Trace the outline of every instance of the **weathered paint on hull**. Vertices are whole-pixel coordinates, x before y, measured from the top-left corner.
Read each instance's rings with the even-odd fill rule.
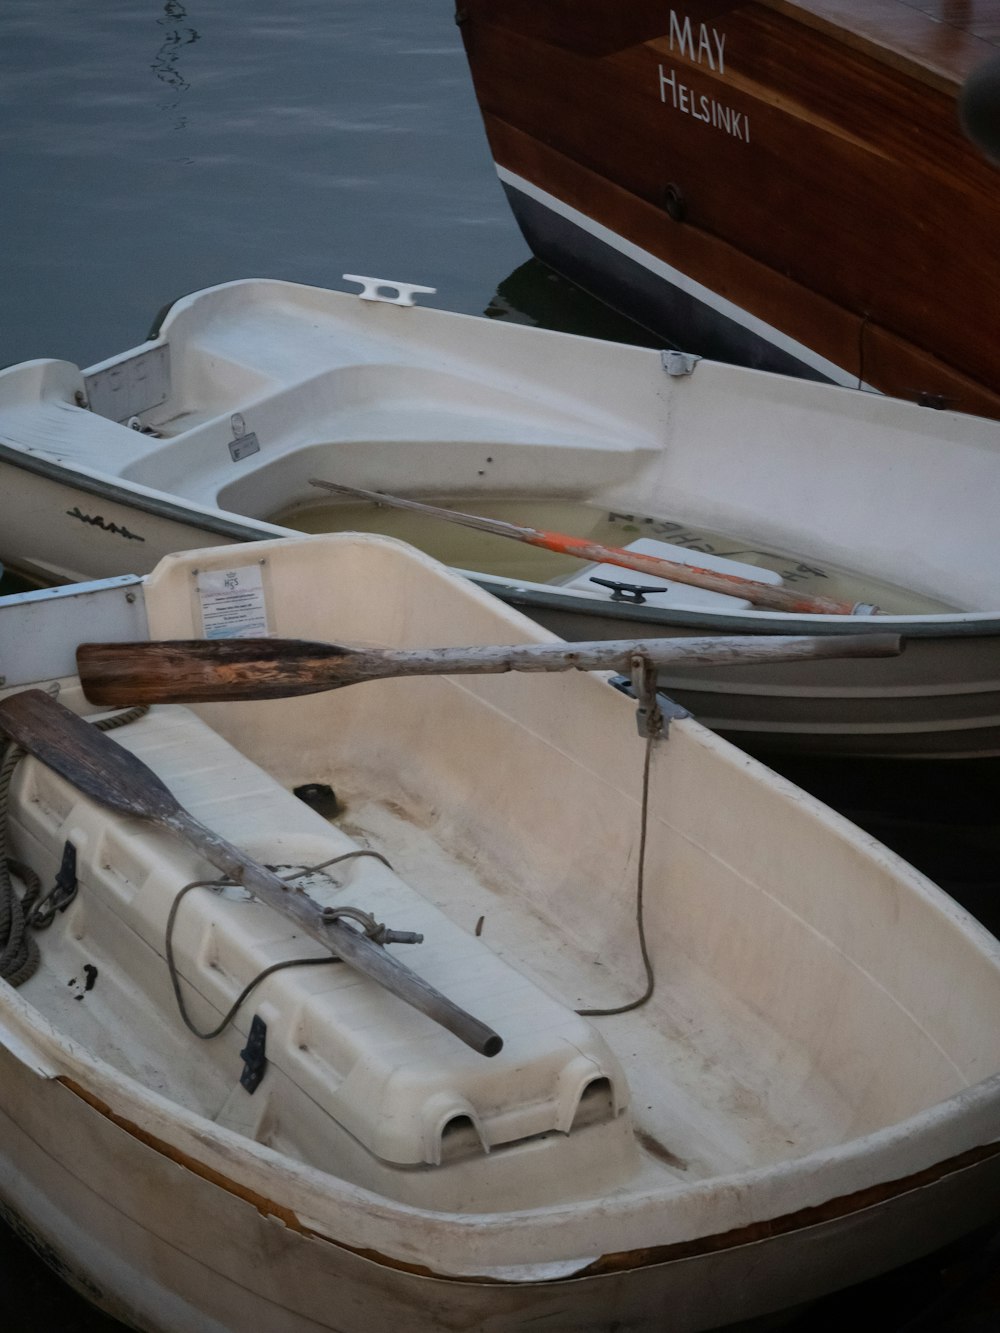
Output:
[[[669,1262],[588,1278],[517,1284],[452,1281],[405,1270],[309,1234],[308,1226],[272,1205],[240,1197],[234,1188],[187,1168],[125,1129],[56,1080],[40,1078],[0,1048],[5,1087],[0,1183],[4,1210],[61,1278],[110,1315],[146,1333],[238,1333],[255,1326],[273,1333],[366,1333],[374,1327],[399,1327],[419,1333],[488,1328],[512,1333],[530,1322],[561,1331],[662,1330],[665,1319],[677,1333],[688,1333],[774,1311],[871,1276],[946,1243],[991,1220],[1000,1206],[1000,1156],[948,1173],[875,1206],[782,1235],[734,1246]]]

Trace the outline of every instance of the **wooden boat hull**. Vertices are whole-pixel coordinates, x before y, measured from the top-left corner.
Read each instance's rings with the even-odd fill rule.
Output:
[[[676,720],[654,751],[647,922],[662,988],[648,1012],[593,1020],[627,1054],[651,1039],[674,1042],[674,1056],[637,1059],[628,1077],[670,1077],[635,1100],[636,1131],[650,1144],[662,1119],[675,1146],[717,1136],[723,1174],[651,1150],[633,1196],[504,1206],[488,1193],[485,1212],[400,1201],[301,1156],[278,1102],[250,1133],[243,1109],[231,1119],[193,1062],[218,1059],[225,1090],[236,1081],[248,1012],[217,1057],[185,1035],[166,980],[161,932],[156,918],[200,861],[136,819],[115,820],[29,759],[10,796],[20,855],[50,856],[70,828],[79,846],[80,896],[41,941],[56,954],[20,991],[0,985],[0,1198],[4,1212],[56,1270],[108,1313],[149,1333],[234,1333],[254,1325],[281,1333],[361,1333],[384,1324],[433,1333],[443,1326],[607,1330],[620,1325],[694,1332],[774,1312],[920,1256],[996,1216],[1000,1206],[999,1077],[990,1003],[1000,992],[997,943],[929,883],[866,836],[690,720]],[[641,751],[632,705],[598,676],[504,677],[383,682],[292,700],[159,709],[116,732],[125,748],[147,757],[210,826],[245,843],[277,836],[287,858],[342,834],[296,804],[289,787],[330,757],[350,822],[407,874],[462,933],[481,955],[538,951],[517,963],[520,987],[542,967],[555,994],[618,983],[635,966],[631,887]],[[80,598],[89,632],[127,640],[142,636],[120,611],[143,606],[155,636],[189,636],[207,605],[191,581],[264,562],[263,597],[273,634],[383,641],[388,625],[404,647],[420,636],[476,642],[544,638],[543,631],[397,542],[340,536],[176,554],[150,580],[59,592],[0,606],[5,695],[33,683],[38,643],[67,700],[80,701],[70,668],[78,632],[63,605]],[[321,1034],[297,1015],[305,996],[269,978],[249,1009],[267,1014],[272,1072],[256,1096],[269,1096],[288,1059],[317,1061]],[[248,903],[210,900],[206,937],[181,940],[189,997],[243,985],[225,942]],[[686,996],[715,1007],[718,983],[701,980],[712,966],[734,989],[712,1053]],[[438,943],[418,966],[442,970],[486,1003],[491,989]],[[511,1080],[536,1010],[506,1010]],[[366,1050],[378,1051],[382,1024],[406,1033],[408,1020],[379,1003],[380,1024],[364,1023]],[[362,769],[370,758],[382,822],[366,821]],[[734,1169],[730,1158],[745,1133],[764,1158]],[[31,642],[7,628],[26,605],[37,613]],[[537,1167],[546,1146],[527,1144],[526,1164],[549,1185],[566,1185]],[[93,990],[81,990],[78,963],[100,965]],[[362,581],[376,567],[386,595],[366,598]],[[347,1031],[364,987],[345,986]],[[453,1060],[450,1050],[413,1028],[424,1049]],[[429,839],[446,842],[454,862],[435,862]],[[289,1003],[296,1011],[289,1044],[280,1036]],[[258,927],[280,949],[278,919]],[[135,1031],[107,1021],[125,1007]]]
[[[997,337],[998,279],[983,263],[1000,222],[994,169],[961,134],[955,103],[964,77],[996,52],[994,31],[964,13],[943,20],[892,0],[875,3],[692,3],[675,7],[635,0],[619,5],[593,0],[574,6],[571,23],[559,3],[474,0],[462,6],[460,24],[490,147],[513,210],[532,250],[550,266],[689,352],[845,384],[868,383],[890,394],[985,415],[1000,416],[1000,356]]]
[[[888,579],[903,588],[915,567],[935,581],[927,591],[956,605],[991,607],[988,571],[996,557],[990,501],[998,461],[994,422],[706,361],[682,377],[667,374],[657,352],[272,282],[246,282],[210,289],[177,303],[158,338],[85,374],[63,362],[31,362],[0,374],[0,479],[7,499],[0,560],[49,582],[149,572],[165,554],[194,546],[299,535],[265,516],[300,509],[304,521],[320,493],[308,483],[313,474],[372,488],[448,496],[459,486],[462,508],[498,496],[579,496],[593,510],[637,507],[653,494],[664,512],[746,537],[760,523],[775,550],[798,550],[844,568],[892,566]],[[900,659],[732,673],[667,673],[662,684],[681,704],[737,742],[759,749],[876,755],[957,756],[1000,754],[1000,610],[858,617],[801,616],[715,606],[630,604],[561,585],[503,576],[448,559],[484,587],[567,638],[626,637],[642,634],[898,632],[910,645]],[[166,398],[135,418],[153,424],[146,435],[76,403],[88,384],[144,382],[147,357],[170,352],[181,371],[160,385]],[[237,420],[255,448],[234,449]]]

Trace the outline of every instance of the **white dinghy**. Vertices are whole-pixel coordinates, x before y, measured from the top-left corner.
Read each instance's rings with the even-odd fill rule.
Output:
[[[803,612],[811,597],[880,606],[885,629],[906,634],[911,648],[900,661],[811,663],[734,670],[672,669],[662,683],[706,724],[747,746],[872,754],[963,755],[1000,753],[1000,606],[995,498],[1000,488],[1000,428],[997,423],[853,391],[632,347],[406,305],[411,288],[365,279],[362,297],[262,279],[226,284],[177,301],[149,341],[84,372],[64,361],[32,361],[0,372],[0,474],[5,500],[0,560],[50,581],[146,572],[171,550],[308,531],[373,529],[410,540],[569,639],[688,633],[837,633],[873,630],[872,616]],[[708,590],[607,564],[561,556],[415,515],[332,498],[309,483],[312,478],[400,495],[682,561],[781,589],[800,610],[770,610],[744,597],[745,586]]]
[[[530,642],[536,655],[573,649],[421,553],[383,537],[330,535],[170,556],[152,574],[0,601],[0,720],[27,750],[8,785],[6,838],[20,878],[40,874],[38,969],[0,988],[0,1195],[4,1211],[89,1298],[132,1326],[161,1333],[368,1333],[372,1329],[701,1330],[783,1308],[909,1260],[990,1219],[1000,1204],[1000,945],[931,883],[860,831],[689,718],[666,716],[659,731],[607,674],[407,675],[420,650]],[[150,660],[192,638],[229,665],[204,676],[203,697],[285,688],[280,661],[289,639],[361,645],[339,656],[367,675],[366,683],[293,697],[154,706],[107,736],[74,671],[79,640],[116,641],[122,670],[151,636]],[[275,875],[289,898],[377,953],[472,1020],[472,1044],[358,968],[332,961],[312,930],[267,904]],[[255,681],[239,674],[261,649],[261,634],[277,655]],[[312,690],[337,655],[297,663]],[[378,945],[381,923],[424,942]],[[223,862],[254,891],[218,883]]]

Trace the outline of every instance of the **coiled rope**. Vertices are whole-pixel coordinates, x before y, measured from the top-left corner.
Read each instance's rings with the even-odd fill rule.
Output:
[[[10,788],[14,772],[25,751],[10,741],[0,752],[3,756],[0,766],[0,978],[13,987],[19,987],[34,975],[41,961],[37,940],[31,930],[35,913],[44,901],[41,880],[31,868],[8,856],[8,829]],[[101,719],[94,724],[99,730],[109,731],[130,723],[148,712],[148,706],[139,706]],[[15,875],[25,885],[24,896],[19,898],[13,882]],[[57,684],[46,691],[55,698],[60,691]]]

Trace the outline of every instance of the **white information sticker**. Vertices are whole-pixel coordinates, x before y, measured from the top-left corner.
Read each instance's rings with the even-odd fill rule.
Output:
[[[197,572],[197,583],[202,612],[203,632],[206,639],[233,638],[263,636],[269,634],[261,564],[255,564],[247,567],[229,568]]]

